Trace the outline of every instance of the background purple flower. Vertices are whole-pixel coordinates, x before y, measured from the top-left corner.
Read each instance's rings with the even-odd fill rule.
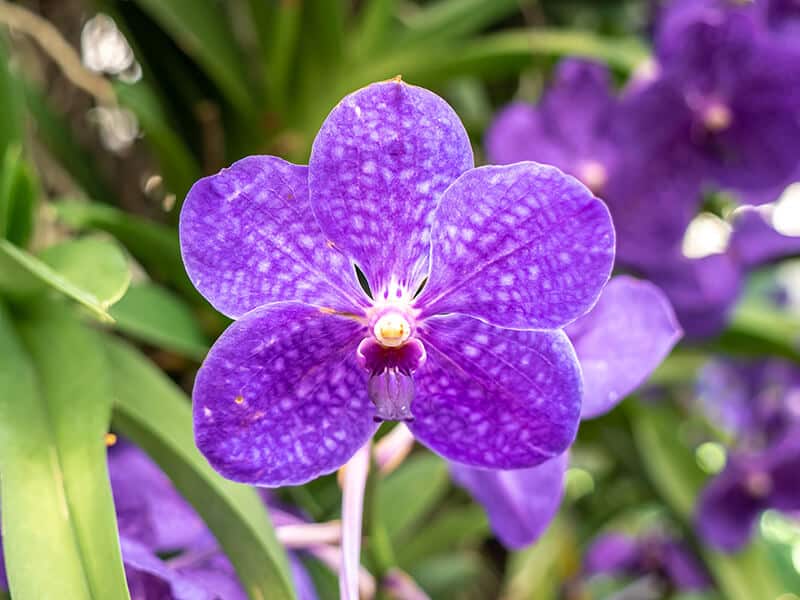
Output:
[[[236,481],[272,486],[301,483],[338,468],[374,433],[377,419],[405,419],[417,439],[453,461],[491,468],[527,468],[562,453],[574,439],[580,408],[580,379],[573,349],[560,329],[592,307],[612,269],[614,236],[607,210],[583,185],[554,168],[532,163],[472,169],[472,155],[465,131],[451,107],[429,91],[394,80],[369,86],[346,97],[329,115],[315,140],[308,168],[291,165],[273,157],[251,157],[194,184],[181,213],[181,248],[190,278],[211,303],[237,320],[217,341],[198,374],[193,391],[196,443],[217,470]],[[354,264],[365,274],[371,295],[359,290]]]
[[[649,574],[654,574],[661,578],[673,589],[683,591],[701,590],[709,587],[710,580],[702,564],[683,544],[662,534],[646,534],[639,537],[633,537],[616,533],[610,533],[598,537],[587,550],[584,560],[584,571],[589,576],[601,574],[636,577]]]
[[[796,476],[800,469],[800,429],[796,425],[777,441],[760,451],[733,452],[729,457],[725,469],[706,486],[699,499],[695,517],[698,532],[707,543],[726,551],[737,551],[745,545],[752,534],[755,522],[762,512],[770,508],[787,512],[800,511],[800,479]]]

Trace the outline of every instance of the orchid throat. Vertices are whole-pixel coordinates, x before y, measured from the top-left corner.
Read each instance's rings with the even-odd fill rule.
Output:
[[[415,311],[405,303],[377,305],[368,310],[369,335],[360,342],[356,352],[359,365],[370,373],[368,384],[368,395],[376,408],[375,421],[395,420],[410,421],[414,419],[411,409],[415,394],[413,374],[426,360],[426,351],[422,342],[416,336]]]

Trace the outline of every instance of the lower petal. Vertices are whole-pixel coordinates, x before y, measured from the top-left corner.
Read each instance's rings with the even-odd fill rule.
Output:
[[[505,546],[512,549],[520,549],[533,543],[542,535],[558,511],[564,493],[564,475],[569,461],[566,453],[532,468],[506,471],[479,469],[458,464],[451,464],[451,473],[456,483],[465,488],[486,510],[493,531]]]
[[[461,314],[427,319],[420,326],[422,341],[427,349],[427,362],[415,373],[416,395],[412,408],[415,420],[408,424],[411,431],[423,443],[450,460],[472,466],[496,469],[516,469],[532,467],[563,453],[574,440],[579,420],[582,389],[580,371],[574,351],[563,331],[522,331],[501,329]]]
[[[584,390],[582,418],[591,418],[608,412],[626,395],[638,386],[663,360],[681,336],[682,332],[671,306],[664,293],[651,283],[620,275],[607,285],[595,307],[586,315],[568,327],[566,331],[573,343],[583,372]]]
[[[367,395],[367,373],[356,364],[356,348],[363,334],[363,326],[355,320],[328,313],[300,303],[281,303],[264,306],[248,313],[229,327],[215,343],[197,376],[193,394],[195,435],[198,446],[214,468],[224,476],[238,482],[271,487],[301,484],[341,467],[375,432],[374,409]]]

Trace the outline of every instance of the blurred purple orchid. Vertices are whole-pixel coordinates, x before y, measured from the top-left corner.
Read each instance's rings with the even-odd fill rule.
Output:
[[[710,587],[710,579],[701,562],[681,543],[662,534],[649,534],[638,537],[633,537],[616,533],[608,533],[597,538],[588,549],[584,558],[584,572],[589,576],[602,575],[638,577],[651,574],[656,576],[670,589],[680,591],[697,591]]]
[[[787,431],[800,423],[800,369],[790,363],[776,359],[751,362],[716,359],[707,363],[699,373],[697,385],[697,393],[702,408],[711,421],[735,437],[736,448],[748,450],[758,450],[781,438]]]
[[[800,236],[784,235],[765,219],[755,220],[749,207],[737,213],[728,250],[700,258],[686,258],[683,248],[684,237],[701,204],[703,184],[709,176],[720,185],[728,185],[743,165],[720,163],[715,142],[696,143],[697,116],[684,98],[689,92],[682,89],[707,71],[692,76],[679,48],[673,49],[670,35],[663,32],[663,63],[656,78],[634,80],[619,97],[612,91],[607,68],[584,60],[566,60],[559,65],[553,80],[536,107],[517,102],[500,113],[486,136],[487,153],[492,162],[511,163],[521,160],[540,160],[552,163],[579,178],[608,203],[614,219],[618,243],[617,260],[664,288],[688,334],[695,336],[713,334],[723,326],[738,294],[746,270],[783,256],[800,252]],[[785,162],[794,166],[781,168],[780,161],[762,160],[762,177],[746,182],[751,192],[759,180],[764,196],[774,200],[783,185],[792,180],[799,163],[800,147],[781,146]],[[662,28],[678,37],[701,36],[686,23],[705,22],[706,14],[675,5],[664,15]],[[788,102],[779,109],[759,104],[759,109],[770,111],[770,119],[789,120],[787,127],[800,126],[795,104]],[[724,143],[740,143],[748,148],[763,146],[760,129],[747,126],[746,131],[757,130],[749,137],[737,133]],[[770,85],[791,97],[795,86],[780,73]],[[800,63],[794,62],[788,79],[800,80]],[[734,155],[745,161],[758,158],[743,152]],[[748,46],[746,53],[757,52]]]
[[[157,600],[245,600],[247,595],[239,582],[233,567],[193,508],[180,496],[168,478],[146,454],[129,443],[122,441],[109,448],[109,471],[117,515],[124,564],[132,597]],[[316,600],[317,596],[309,577],[297,557],[290,553],[290,564],[298,598],[302,600]],[[159,559],[158,553],[178,553],[166,561]]]
[[[568,327],[567,332],[576,349],[584,379],[582,419],[593,418],[608,412],[626,395],[636,388],[660,364],[683,334],[669,302],[661,291],[651,283],[620,275],[609,282],[595,307],[586,315]],[[534,468],[509,471],[492,471],[451,464],[451,472],[456,483],[467,489],[486,509],[493,531],[505,546],[517,549],[531,544],[542,535],[557,512],[563,495],[563,481],[569,458],[565,453]]]
[[[710,481],[700,496],[696,512],[696,521],[699,533],[708,542],[725,551],[736,551],[747,543],[755,522],[763,511],[770,508],[782,511],[800,511],[800,488],[796,475],[800,466],[800,370],[785,362],[773,360],[749,364],[720,361],[711,362],[702,370],[698,384],[699,397],[711,420],[721,425],[735,436],[735,444],[728,456],[725,469]]]
[[[236,320],[214,345],[197,376],[193,394],[196,443],[215,469],[234,481],[270,486],[302,483],[339,468],[372,436],[380,420],[405,420],[418,440],[452,461],[488,468],[527,468],[561,454],[574,440],[580,413],[581,383],[575,352],[561,328],[591,309],[609,276],[614,256],[614,234],[607,208],[581,184],[555,168],[530,162],[507,166],[474,168],[469,139],[455,112],[440,98],[427,90],[394,80],[371,85],[344,98],[327,117],[314,143],[308,167],[292,165],[272,156],[252,156],[194,184],[182,209],[180,231],[183,259],[193,283],[217,309]],[[367,279],[369,295],[358,286],[355,264]]]
[[[791,512],[800,510],[800,479],[797,475],[800,470],[800,426],[796,425],[777,441],[761,451],[734,451],[729,456],[724,470],[710,481],[701,494],[695,516],[698,532],[705,541],[722,550],[731,552],[741,549],[749,540],[755,523],[762,512],[768,509]]]

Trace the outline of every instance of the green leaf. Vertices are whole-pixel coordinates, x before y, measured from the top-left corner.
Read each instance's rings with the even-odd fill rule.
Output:
[[[243,65],[243,61],[226,15],[219,3],[212,0],[136,0],[137,4],[171,35],[177,44],[203,68],[236,108],[245,112],[254,112],[254,102],[246,84],[247,78]]]
[[[34,224],[34,215],[38,192],[37,183],[33,171],[21,155],[21,147],[12,145],[7,148],[2,164],[2,172],[0,172],[0,235],[19,246],[25,246],[32,235]]]
[[[362,8],[358,23],[351,39],[351,53],[362,60],[385,45],[392,37],[390,33],[390,27],[396,6],[398,0],[368,0]]]
[[[433,555],[442,554],[457,547],[468,545],[477,545],[491,535],[488,521],[484,510],[480,505],[471,504],[467,506],[448,508],[444,513],[430,520],[397,548],[398,563],[402,568],[407,569]]]
[[[189,400],[158,368],[125,343],[109,336],[106,341],[114,388],[115,407],[113,420],[115,428],[142,448],[154,459],[171,479],[179,491],[195,508],[207,524],[231,561],[252,600],[272,599],[279,600],[294,598],[285,552],[276,539],[265,508],[255,489],[225,480],[211,468],[195,446],[192,429],[192,418]]]
[[[275,109],[282,114],[288,110],[291,95],[290,82],[293,62],[296,53],[301,23],[301,2],[279,2],[276,8],[272,33],[269,39],[263,42],[267,48],[266,78],[271,107]]]
[[[734,312],[728,330],[721,335],[716,345],[731,352],[760,356],[766,354],[775,354],[800,363],[800,318],[763,301],[747,300],[740,303]]]
[[[46,258],[52,265],[18,248],[6,240],[0,239],[0,292],[13,299],[22,301],[42,292],[49,287],[80,303],[102,321],[113,322],[113,318],[107,312],[108,307],[123,294],[130,280],[130,274],[124,256],[114,243],[96,240],[77,240],[60,244],[48,250]],[[80,288],[80,283],[88,283],[88,289]]]
[[[122,298],[129,286],[131,279],[131,273],[127,259],[120,247],[114,241],[93,237],[78,238],[50,246],[39,254],[39,259],[77,287],[89,293],[105,311]]]
[[[435,86],[443,80],[462,75],[479,75],[489,78],[495,78],[519,71],[531,65],[535,56],[578,56],[600,60],[619,68],[630,71],[639,65],[648,55],[646,48],[637,40],[630,38],[607,38],[583,31],[576,31],[560,29],[534,29],[530,30],[510,30],[488,35],[460,44],[456,47],[434,40],[427,44],[403,47],[365,65],[363,69],[353,75],[359,79],[356,88],[364,83],[384,79],[400,73],[410,83]]]
[[[531,0],[494,0],[490,2],[483,0],[438,0],[415,12],[404,21],[408,31],[399,37],[398,44],[406,46],[428,40],[449,41],[476,32],[508,16],[519,12],[522,5],[535,3]]]
[[[12,61],[6,43],[6,37],[3,30],[0,34],[0,155],[4,155],[8,147],[13,144],[19,144],[23,143],[25,116],[24,99],[17,84],[17,79],[11,69]]]
[[[380,509],[379,517],[382,521],[392,541],[396,542],[402,537],[410,533],[409,528],[431,510],[447,491],[449,486],[449,474],[446,462],[431,453],[419,453],[408,458],[399,468],[377,484],[377,502]]]
[[[117,329],[147,343],[200,360],[204,358],[208,350],[209,346],[189,307],[182,299],[156,284],[145,283],[131,287],[125,295],[110,311],[116,322]]]
[[[26,348],[18,340],[5,311],[0,311],[0,440],[0,461],[4,550],[12,595],[17,600],[36,600],[44,598],[96,599],[128,599],[107,468],[104,435],[107,431],[111,405],[108,364],[93,332],[85,328],[61,303],[49,303],[33,317],[22,322],[18,330]]]
[[[124,245],[127,249],[146,269],[150,275],[171,284],[184,293],[192,297],[200,297],[187,277],[181,258],[180,247],[177,233],[169,227],[126,213],[118,209],[105,205],[72,201],[62,201],[55,205],[58,218],[67,225],[79,230],[99,229],[108,232]]]

